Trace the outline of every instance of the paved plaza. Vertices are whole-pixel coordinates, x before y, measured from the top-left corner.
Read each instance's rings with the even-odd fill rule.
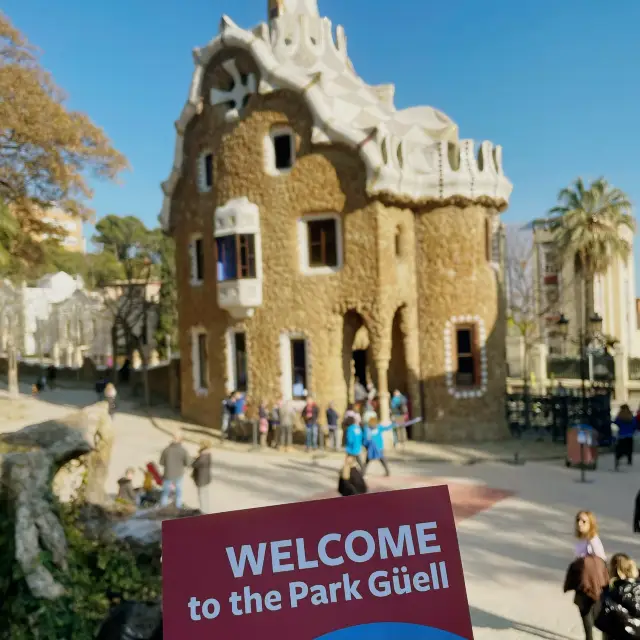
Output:
[[[444,462],[393,461],[391,478],[385,479],[375,464],[368,479],[374,491],[445,483],[449,486],[457,522],[476,640],[544,638],[552,640],[582,639],[581,624],[570,595],[561,593],[565,568],[572,558],[574,513],[580,508],[594,509],[600,521],[602,538],[608,555],[621,550],[640,558],[640,538],[634,538],[631,526],[634,497],[640,485],[640,476],[634,468],[612,473],[612,459],[605,455],[597,472],[588,475],[592,481],[582,485],[577,471],[566,469],[560,461],[532,462],[518,466],[489,460],[472,465]],[[340,460],[338,456],[313,457],[297,452],[289,454],[250,452],[247,447],[232,446],[214,451],[213,499],[216,512],[327,497],[334,493]],[[115,491],[117,479],[129,465],[138,468],[155,459],[171,437],[154,427],[148,417],[125,404],[115,420],[116,440],[108,486]],[[22,418],[4,418],[2,429],[9,430],[24,425],[31,415],[33,422],[65,414],[73,407],[88,404],[95,399],[92,392],[59,390],[36,399],[20,399]],[[196,506],[196,492],[190,480],[186,480],[186,503]],[[9,416],[7,402],[0,394],[0,411]],[[196,445],[186,443],[192,454]]]

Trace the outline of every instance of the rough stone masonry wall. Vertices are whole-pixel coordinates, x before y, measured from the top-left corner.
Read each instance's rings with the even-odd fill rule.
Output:
[[[418,300],[420,336],[420,355],[424,382],[427,423],[426,439],[444,442],[496,439],[508,436],[504,407],[505,379],[505,337],[506,325],[495,271],[487,260],[484,235],[487,210],[479,205],[462,208],[450,206],[420,213],[416,216],[418,283]],[[453,318],[477,315],[483,320],[486,328],[487,390],[480,398],[453,398],[447,389],[444,338],[446,323]]]
[[[312,120],[302,98],[285,91],[262,97],[252,97],[240,123],[226,124],[218,107],[210,107],[204,99],[202,113],[194,118],[185,135],[185,155],[183,176],[174,194],[172,224],[177,242],[183,413],[186,417],[210,426],[218,426],[227,373],[225,334],[230,327],[244,328],[247,333],[249,368],[249,400],[272,402],[281,396],[280,333],[301,332],[307,337],[310,363],[308,386],[323,409],[332,399],[341,411],[347,400],[343,361],[343,315],[352,308],[362,315],[370,330],[374,357],[386,346],[383,333],[390,332],[393,309],[380,296],[380,273],[385,271],[378,261],[379,224],[387,225],[387,209],[365,196],[365,170],[357,152],[336,146],[312,148],[310,140]],[[263,304],[250,319],[238,323],[217,307],[213,217],[215,208],[243,195],[260,207],[261,219],[263,278]],[[331,275],[308,276],[300,274],[297,229],[299,216],[316,213],[336,213],[341,217],[345,250],[343,270]],[[273,178],[264,171],[263,140],[274,125],[290,125],[296,133],[297,160],[290,174]],[[190,329],[201,324],[209,333],[209,360],[211,388],[207,396],[197,396],[193,390]],[[193,232],[201,232],[205,240],[205,280],[202,287],[190,287],[188,240]],[[203,84],[203,96],[207,96],[212,86],[224,87],[227,75],[219,66],[223,59],[236,54],[240,72],[256,71],[251,60],[236,52],[224,52],[212,61]],[[214,152],[214,188],[207,194],[196,192],[196,160],[204,148]],[[393,279],[385,283],[385,290],[393,291]],[[400,302],[396,293],[390,305]]]

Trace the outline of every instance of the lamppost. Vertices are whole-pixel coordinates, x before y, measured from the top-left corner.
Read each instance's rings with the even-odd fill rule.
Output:
[[[579,348],[582,407],[582,423],[585,424],[589,417],[589,405],[586,387],[586,381],[589,376],[588,367],[588,350],[593,341],[601,337],[602,324],[603,322],[602,318],[596,311],[588,318],[588,329],[582,326],[578,333],[578,338],[576,342]],[[587,435],[583,428],[578,434],[578,440],[580,447],[580,456],[581,482],[585,482],[585,446],[587,443]],[[558,331],[566,343],[568,337],[569,321],[563,313],[557,323]]]

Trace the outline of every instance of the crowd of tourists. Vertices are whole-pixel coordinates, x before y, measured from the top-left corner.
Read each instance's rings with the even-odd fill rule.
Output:
[[[590,511],[581,511],[576,514],[575,525],[575,557],[567,569],[564,586],[564,592],[574,592],[574,601],[582,621],[586,640],[594,640],[594,628],[602,631],[604,640],[628,640],[640,638],[640,592],[639,571],[635,561],[626,553],[616,553],[608,559],[602,541],[599,536],[596,516]]]
[[[292,446],[295,426],[300,423],[304,426],[305,440],[305,451],[310,451],[328,447],[337,451],[346,444],[346,433],[349,425],[354,422],[367,427],[370,417],[379,413],[379,401],[376,390],[371,383],[365,387],[356,380],[355,391],[355,402],[350,404],[341,417],[337,411],[333,402],[329,402],[324,412],[311,395],[306,395],[300,410],[300,403],[284,397],[271,404],[261,401],[254,406],[242,392],[234,391],[223,401],[222,422],[221,430],[223,440],[231,437],[232,433],[239,431],[240,425],[248,423],[254,428],[255,438],[260,446],[280,448],[287,452]],[[399,390],[394,390],[390,404],[391,419],[394,425],[394,446],[407,440],[407,423],[410,417],[410,402]]]

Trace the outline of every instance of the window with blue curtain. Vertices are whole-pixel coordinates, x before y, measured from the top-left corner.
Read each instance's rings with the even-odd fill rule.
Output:
[[[219,282],[237,279],[237,263],[236,236],[231,235],[216,238],[217,250],[217,278]]]

